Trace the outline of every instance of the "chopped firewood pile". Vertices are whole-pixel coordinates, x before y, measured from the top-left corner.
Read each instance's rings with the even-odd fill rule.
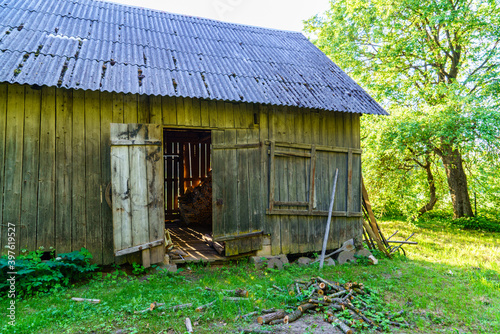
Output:
[[[352,328],[360,324],[381,331],[383,330],[378,323],[367,315],[372,313],[369,296],[371,292],[364,287],[363,283],[351,282],[343,284],[329,281],[320,277],[316,277],[308,281],[297,281],[293,284],[289,286],[289,293],[296,293],[300,296],[304,296],[303,301],[296,309],[291,312],[287,313],[282,309],[276,310],[261,315],[257,318],[257,322],[262,325],[268,325],[289,324],[299,319],[306,313],[324,313],[326,321],[337,327],[344,333],[348,334],[354,332]],[[400,327],[409,326],[407,322],[398,314],[394,315],[386,314],[387,319],[386,323],[390,325]],[[403,322],[393,321],[396,317],[403,320]]]
[[[183,195],[178,197],[179,209],[183,221],[189,224],[195,224],[212,225],[212,183],[211,170],[206,179],[195,187],[188,187]]]

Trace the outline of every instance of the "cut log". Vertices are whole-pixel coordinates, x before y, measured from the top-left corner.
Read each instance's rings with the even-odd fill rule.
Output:
[[[339,254],[337,260],[339,263],[340,264],[344,264],[350,261],[351,262],[356,262],[356,260],[354,256],[355,253],[351,251],[344,251],[340,253]]]
[[[348,334],[352,334],[353,332],[353,330],[343,322],[337,318],[333,317],[333,323],[334,323],[341,329],[343,333]]]
[[[317,305],[310,303],[305,303],[307,304],[303,304],[298,307],[298,308],[303,314],[306,310],[310,309],[315,308]]]
[[[270,325],[275,325],[281,324],[285,323],[283,321],[285,320],[281,319],[276,319],[271,321],[267,324]]]
[[[275,308],[271,308],[269,309],[263,309],[261,312],[261,313],[266,314],[272,313],[276,312],[276,309]]]
[[[291,323],[295,321],[301,317],[303,313],[302,312],[300,309],[297,309],[292,312],[284,317],[283,322],[285,324]]]
[[[271,321],[277,319],[281,319],[285,317],[285,313],[284,310],[281,309],[275,312],[260,316],[257,318],[257,322],[260,324],[267,324]]]

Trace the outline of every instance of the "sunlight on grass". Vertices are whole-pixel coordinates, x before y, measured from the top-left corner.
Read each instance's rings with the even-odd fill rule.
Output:
[[[14,331],[6,325],[6,319],[0,320],[0,333],[115,333],[120,330],[124,333],[158,333],[172,327],[181,334],[184,330],[184,319],[189,316],[196,324],[196,333],[235,333],[237,328],[246,326],[255,319],[234,321],[237,315],[252,312],[256,308],[294,308],[297,304],[297,297],[293,292],[285,293],[278,292],[273,285],[286,289],[296,279],[308,279],[318,275],[318,266],[303,267],[288,265],[282,271],[271,269],[259,270],[245,260],[222,267],[210,267],[205,264],[191,264],[177,275],[152,269],[146,277],[127,276],[122,270],[98,276],[83,285],[57,291],[18,302],[17,325]],[[405,310],[405,316],[412,325],[410,329],[395,329],[395,333],[500,333],[500,249],[499,234],[460,230],[445,221],[431,220],[411,224],[400,220],[390,220],[378,222],[386,236],[399,229],[394,240],[400,240],[415,232],[413,239],[420,244],[404,246],[407,257],[398,254],[392,259],[381,258],[378,266],[347,265],[324,268],[320,275],[334,281],[362,281],[366,287],[378,293],[385,302],[387,311]],[[249,292],[249,300],[238,303],[223,301],[223,289],[246,288]],[[100,304],[74,303],[70,299],[75,296],[102,299]],[[133,312],[147,308],[154,301],[165,303],[165,308],[139,314]],[[170,306],[192,302],[193,307],[172,312]],[[201,313],[195,312],[193,308],[214,301],[214,306]],[[6,307],[7,299],[1,298],[0,307]]]

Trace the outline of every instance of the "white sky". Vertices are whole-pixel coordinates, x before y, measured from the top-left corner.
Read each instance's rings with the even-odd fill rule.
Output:
[[[302,31],[303,25],[302,21],[311,17],[316,14],[325,12],[329,7],[329,0],[105,0],[124,4],[162,10],[167,12],[209,18],[229,22],[285,30],[298,31]]]

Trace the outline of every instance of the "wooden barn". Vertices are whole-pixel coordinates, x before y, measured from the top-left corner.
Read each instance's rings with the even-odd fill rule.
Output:
[[[59,253],[88,248],[97,263],[110,265],[121,255],[140,252],[144,265],[163,260],[165,223],[172,228],[179,223],[179,196],[211,177],[211,221],[203,226],[217,242],[225,243],[225,257],[256,252],[269,255],[316,252],[321,249],[335,168],[340,170],[328,248],[335,249],[344,240],[362,235],[360,120],[362,114],[387,114],[370,96],[300,33],[240,25],[93,0],[3,0],[0,5],[0,249],[15,242],[16,250],[54,249]],[[15,240],[9,239],[7,227],[15,225]],[[199,226],[190,223],[188,230],[195,234]]]

